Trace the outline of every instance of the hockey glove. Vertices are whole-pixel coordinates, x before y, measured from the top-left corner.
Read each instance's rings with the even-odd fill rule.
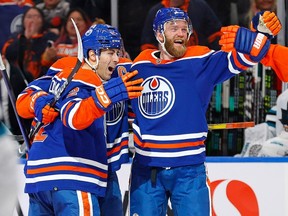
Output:
[[[33,110],[34,110],[35,117],[36,117],[38,121],[42,122],[44,124],[52,123],[59,114],[55,109],[49,106],[49,102],[51,102],[54,97],[54,95],[48,94],[46,92],[42,91],[37,91],[32,97],[32,99],[30,103],[30,109]]]
[[[103,85],[97,87],[95,91],[92,92],[92,96],[95,102],[96,106],[107,112],[108,111],[110,110],[115,103],[129,99],[132,99],[140,96],[143,89],[143,87],[138,85],[144,82],[142,78],[131,81],[129,81],[131,78],[138,74],[138,71],[134,71],[121,76],[122,77],[113,78]]]
[[[226,27],[222,27],[221,30],[223,34],[220,39],[219,43],[222,47],[221,46],[221,50],[229,52],[233,49],[241,53],[248,54],[250,57],[252,61],[257,62],[261,61],[261,60],[266,54],[267,53],[270,46],[270,42],[264,34],[260,33],[253,32],[248,29],[242,27],[236,26],[230,26]]]
[[[280,21],[274,12],[266,11],[260,11],[262,12],[258,12],[252,19],[250,26],[251,30],[253,31],[262,33],[270,39],[271,39],[279,33],[282,27]]]

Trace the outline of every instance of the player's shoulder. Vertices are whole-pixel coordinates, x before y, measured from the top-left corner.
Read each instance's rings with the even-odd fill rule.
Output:
[[[132,60],[127,58],[122,57],[120,58],[119,59],[118,65],[119,64],[128,64],[132,63]]]
[[[158,50],[154,49],[146,49],[144,50],[134,59],[133,63],[140,61],[144,61],[144,60],[146,61],[152,58],[152,53]]]
[[[61,68],[63,69],[69,67],[67,68],[72,68],[76,65],[77,59],[77,57],[73,57],[67,56],[68,57],[64,57],[57,60],[52,66],[53,67],[57,68]]]
[[[203,46],[191,46],[187,47],[187,50],[184,56],[182,57],[188,57],[201,56],[209,53],[210,51],[211,53],[211,49],[207,48],[209,47]]]

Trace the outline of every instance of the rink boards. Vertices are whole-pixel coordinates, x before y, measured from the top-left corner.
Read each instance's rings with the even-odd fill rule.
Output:
[[[208,174],[210,182],[212,202],[212,207],[213,215],[222,216],[236,216],[244,215],[255,216],[288,215],[288,158],[245,158],[223,157],[207,157],[207,162]],[[118,171],[119,180],[124,202],[124,208],[127,213],[128,185],[131,163],[122,165],[122,169]],[[23,164],[19,164],[19,200],[24,216],[27,215],[28,207],[28,196],[23,191],[25,178],[23,172]],[[171,209],[169,205],[169,213]],[[168,215],[172,215],[170,212]]]

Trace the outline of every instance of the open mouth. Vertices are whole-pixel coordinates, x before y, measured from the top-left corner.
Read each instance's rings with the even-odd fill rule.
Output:
[[[184,44],[184,40],[180,39],[176,39],[175,41],[174,39],[174,44],[184,45],[182,44]]]
[[[114,69],[113,67],[109,66],[108,69],[111,73]]]

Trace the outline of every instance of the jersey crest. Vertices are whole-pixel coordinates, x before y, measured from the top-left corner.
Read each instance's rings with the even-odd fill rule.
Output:
[[[113,105],[112,109],[108,112],[106,114],[106,124],[109,125],[114,125],[118,123],[122,118],[124,114],[125,105],[123,101],[120,101]]]
[[[138,102],[139,107],[141,114],[147,118],[152,119],[158,118],[168,113],[171,109],[172,108],[175,101],[175,93],[174,89],[172,85],[166,78],[159,76],[152,76],[147,78],[143,81],[142,85],[144,88]]]

